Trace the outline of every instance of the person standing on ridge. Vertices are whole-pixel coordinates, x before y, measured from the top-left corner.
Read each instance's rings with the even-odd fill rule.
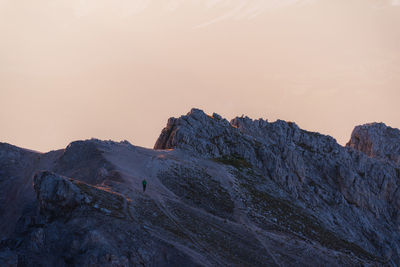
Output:
[[[147,183],[148,182],[144,179],[143,178],[142,184],[143,188],[143,192],[145,192]]]

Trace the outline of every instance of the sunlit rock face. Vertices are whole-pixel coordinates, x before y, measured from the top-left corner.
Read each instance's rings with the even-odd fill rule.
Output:
[[[300,129],[294,122],[255,120],[246,117],[237,117],[229,122],[217,114],[208,115],[197,109],[192,109],[187,115],[169,119],[153,149],[144,149],[125,142],[100,141],[96,139],[74,142],[65,149],[42,154],[4,144],[0,145],[0,218],[14,227],[2,227],[0,249],[0,266],[29,266],[33,265],[56,266],[290,266],[396,266],[400,263],[400,203],[398,151],[400,131],[378,124],[356,127],[347,147],[342,147],[331,137]],[[147,189],[143,193],[142,182],[147,180]],[[13,199],[19,206],[9,206]]]
[[[400,164],[400,130],[386,126],[384,123],[372,123],[355,127],[352,133],[351,138],[347,145],[348,146],[359,150],[372,157],[384,159],[391,161],[397,164]]]

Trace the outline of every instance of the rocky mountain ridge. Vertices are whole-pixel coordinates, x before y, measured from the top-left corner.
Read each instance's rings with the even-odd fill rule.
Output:
[[[0,144],[0,208],[1,224],[0,263],[23,267],[32,263],[43,266],[141,266],[308,266],[313,265],[336,266],[397,266],[400,262],[400,193],[398,189],[400,176],[400,131],[381,124],[370,124],[356,127],[347,146],[343,148],[331,137],[303,130],[293,123],[278,120],[274,122],[238,117],[229,122],[217,114],[208,115],[197,109],[192,109],[188,114],[179,118],[170,118],[152,150],[134,146],[127,142],[91,140],[73,142],[65,149],[42,154],[4,144]],[[146,193],[141,192],[141,179],[149,181]]]

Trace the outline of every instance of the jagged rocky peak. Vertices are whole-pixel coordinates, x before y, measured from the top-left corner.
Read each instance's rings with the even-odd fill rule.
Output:
[[[370,123],[355,127],[352,133],[350,141],[347,144],[347,146],[363,152],[369,156],[389,160],[397,164],[400,164],[400,130],[387,126],[383,123]]]
[[[169,118],[167,125],[162,131],[154,147],[156,149],[169,149],[178,148],[192,150],[214,156],[231,152],[229,151],[218,151],[225,142],[239,141],[234,139],[246,137],[241,135],[243,133],[250,134],[254,134],[256,128],[268,125],[268,122],[261,119],[254,121],[247,117],[238,117],[229,122],[218,114],[214,113],[212,115],[208,115],[199,109],[193,108],[189,113],[179,118]],[[213,146],[217,146],[218,148],[213,148]],[[251,138],[247,137],[247,139],[255,139]]]
[[[281,120],[271,123],[263,119],[254,120],[244,116],[234,118],[230,122],[215,113],[211,116],[198,109],[192,109],[188,114],[179,118],[170,118],[166,126],[163,130],[154,147],[156,149],[170,149],[177,148],[189,151],[195,152],[206,157],[219,157],[228,155],[237,154],[250,160],[250,155],[258,154],[254,151],[260,148],[261,144],[268,145],[288,146],[293,145],[299,146],[312,150],[333,150],[337,145],[336,140],[329,136],[325,136],[318,133],[309,132],[301,129],[294,123]]]
[[[193,108],[187,115],[182,116],[179,118],[169,118],[167,125],[162,131],[158,139],[155,144],[154,149],[166,149],[181,148],[191,150],[195,145],[197,152],[206,152],[205,146],[207,145],[204,140],[207,136],[210,138],[228,133],[229,122],[214,112],[213,117],[206,114],[201,110]],[[218,151],[211,151],[210,154],[218,154]]]

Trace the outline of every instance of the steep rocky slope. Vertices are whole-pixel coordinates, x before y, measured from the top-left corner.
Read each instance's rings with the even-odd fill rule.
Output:
[[[0,145],[0,214],[1,222],[0,265],[85,266],[336,266],[397,266],[400,262],[400,194],[398,189],[400,176],[398,141],[400,137],[399,131],[382,125],[365,125],[356,128],[347,147],[342,147],[331,137],[302,130],[296,124],[279,121],[273,123],[241,117],[228,122],[217,114],[210,116],[200,110],[192,109],[185,117],[171,118],[158,139],[153,150],[137,147],[125,142],[91,140],[74,142],[65,149],[42,154],[4,144]],[[142,193],[141,182],[144,178],[149,182],[146,192]]]

